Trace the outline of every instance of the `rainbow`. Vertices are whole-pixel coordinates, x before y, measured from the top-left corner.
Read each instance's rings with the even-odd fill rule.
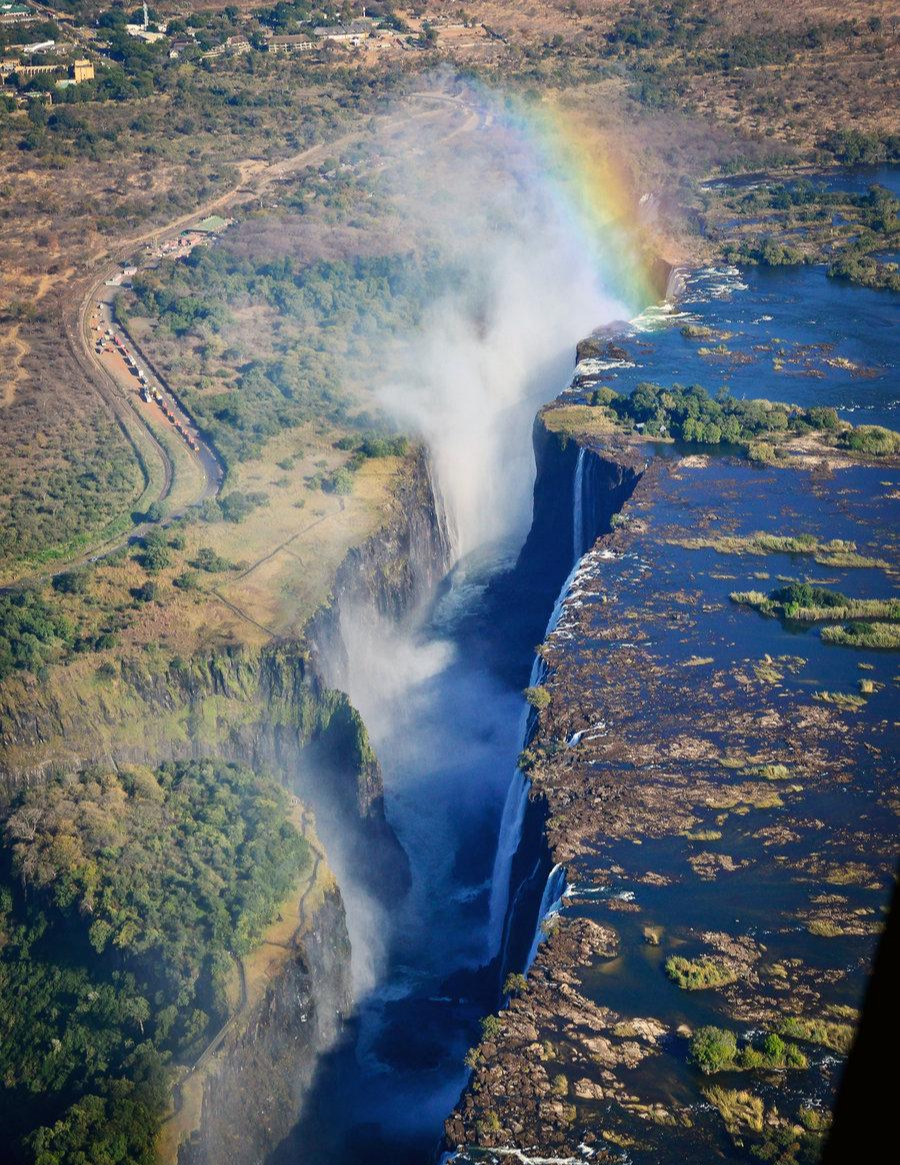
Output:
[[[498,115],[532,154],[532,164],[542,175],[560,213],[569,219],[593,255],[600,285],[635,315],[664,297],[666,269],[647,224],[641,220],[641,202],[630,170],[602,132],[583,115],[547,98],[538,103],[506,97]],[[489,99],[496,116],[498,103],[495,93]]]

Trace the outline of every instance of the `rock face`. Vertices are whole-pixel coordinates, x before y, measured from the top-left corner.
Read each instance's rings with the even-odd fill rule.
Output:
[[[341,613],[352,607],[360,608],[399,623],[413,617],[422,603],[428,601],[448,568],[452,549],[444,517],[437,503],[427,458],[421,451],[416,458],[412,472],[402,480],[394,496],[391,512],[385,526],[346,557],[337,574],[330,604],[313,619],[307,636],[317,656],[339,664],[344,650],[341,634]]]
[[[303,934],[279,976],[269,985],[260,1001],[229,1032],[204,1075],[201,1129],[179,1150],[178,1165],[260,1165],[292,1129],[314,1073],[318,1056],[334,1044],[351,1004],[349,973],[350,953],[341,900],[335,889],[326,895],[308,930]]]

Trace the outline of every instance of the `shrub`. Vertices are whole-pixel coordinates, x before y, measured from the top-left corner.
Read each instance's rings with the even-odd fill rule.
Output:
[[[170,566],[172,560],[170,550],[164,545],[155,544],[149,546],[139,557],[140,564],[149,572],[156,573]]]
[[[216,573],[225,571],[230,569],[232,564],[226,559],[215,553],[211,548],[205,547],[201,547],[197,552],[196,556],[191,565],[195,566],[198,569],[211,573]]]
[[[87,593],[89,589],[90,576],[88,570],[75,570],[60,574],[54,577],[51,584],[54,591],[63,594],[76,594],[81,595]]]
[[[503,993],[506,995],[518,995],[526,989],[527,985],[526,977],[520,973],[512,973],[507,976],[503,986]]]
[[[547,708],[550,704],[552,699],[551,694],[546,687],[538,685],[529,687],[524,690],[524,694],[527,701],[532,707],[539,711]]]
[[[886,428],[875,425],[862,425],[848,431],[845,440],[847,446],[852,450],[874,456],[886,456],[894,454],[900,451],[900,434]]]
[[[254,509],[268,503],[267,494],[260,492],[245,493],[235,490],[219,499],[218,505],[224,520],[233,523],[239,523],[246,519]]]
[[[485,1040],[493,1040],[497,1038],[502,1031],[503,1025],[500,1016],[492,1014],[481,1019],[482,1035]]]
[[[334,493],[345,496],[351,494],[353,489],[353,475],[345,468],[339,468],[332,473],[331,482],[331,486]]]

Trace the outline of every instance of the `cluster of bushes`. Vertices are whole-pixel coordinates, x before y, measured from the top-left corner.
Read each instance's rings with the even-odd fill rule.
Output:
[[[854,247],[842,253],[830,263],[827,269],[828,276],[832,278],[845,279],[855,284],[877,290],[888,290],[896,293],[900,292],[900,267],[896,262],[879,260],[868,255],[864,250]]]
[[[861,425],[848,430],[844,436],[842,443],[851,450],[873,456],[888,456],[900,452],[900,434],[892,430],[876,425]]]
[[[723,256],[728,262],[740,265],[758,265],[770,267],[791,266],[805,262],[806,258],[802,250],[769,237],[765,237],[757,241],[746,240],[736,244],[726,244],[723,248]]]
[[[823,148],[833,155],[836,160],[845,165],[872,165],[885,162],[895,162],[900,160],[900,134],[881,135],[856,129],[844,129],[834,131],[825,137],[822,143]]]
[[[700,990],[720,987],[736,981],[737,975],[733,969],[721,960],[710,957],[705,957],[692,960],[682,956],[670,956],[665,963],[665,972],[669,978],[684,990]]]
[[[0,595],[0,681],[18,669],[38,674],[64,649],[73,647],[76,640],[75,628],[70,620],[46,601],[38,591],[21,590]]]
[[[0,835],[0,1026],[0,1069],[8,1100],[0,1113],[0,1139],[13,1160],[33,1160],[43,1165],[81,1161],[149,1165],[167,1097],[167,1068],[173,1057],[193,1054],[226,1015],[225,978],[236,954],[248,952],[309,863],[308,846],[287,819],[284,790],[237,765],[200,761],[146,768],[66,774],[23,795],[4,821]]]
[[[806,1068],[808,1064],[807,1058],[797,1046],[786,1042],[776,1033],[768,1033],[757,1048],[751,1043],[739,1048],[735,1034],[731,1030],[706,1025],[696,1031],[690,1040],[690,1059],[706,1076],[721,1072],[760,1069]]]
[[[233,490],[216,498],[207,499],[199,508],[200,517],[207,522],[226,521],[235,524],[242,522],[257,509],[269,504],[268,495],[262,491],[249,491]]]
[[[663,387],[649,382],[642,382],[628,395],[621,395],[608,388],[597,389],[593,397],[594,405],[607,407],[627,427],[641,426],[644,434],[650,436],[669,436],[687,442],[710,445],[727,444],[748,444],[763,434],[837,429],[840,423],[835,409],[818,407],[806,410],[775,402],[734,398],[723,390],[714,398],[700,385]]]

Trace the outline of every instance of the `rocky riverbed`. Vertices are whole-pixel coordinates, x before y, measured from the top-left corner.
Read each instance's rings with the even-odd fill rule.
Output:
[[[483,1041],[470,1055],[471,1082],[446,1126],[446,1144],[469,1161],[515,1149],[524,1158],[652,1161],[750,1159],[753,1152],[787,1163],[804,1159],[823,1134],[892,885],[900,795],[894,778],[896,653],[825,641],[820,622],[765,616],[730,597],[805,582],[858,600],[896,597],[895,521],[900,469],[895,459],[866,462],[804,438],[783,465],[760,467],[732,455],[701,456],[632,438],[627,459],[651,461],[610,533],[581,559],[556,629],[539,648],[546,666],[536,732],[521,759],[536,797],[546,802],[546,835],[552,857],[566,868],[568,887],[527,979],[509,979],[510,1006],[485,1022]],[[569,433],[595,456],[622,458],[622,437]],[[711,1058],[702,1039],[711,1029],[726,1051]]]

